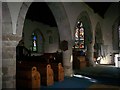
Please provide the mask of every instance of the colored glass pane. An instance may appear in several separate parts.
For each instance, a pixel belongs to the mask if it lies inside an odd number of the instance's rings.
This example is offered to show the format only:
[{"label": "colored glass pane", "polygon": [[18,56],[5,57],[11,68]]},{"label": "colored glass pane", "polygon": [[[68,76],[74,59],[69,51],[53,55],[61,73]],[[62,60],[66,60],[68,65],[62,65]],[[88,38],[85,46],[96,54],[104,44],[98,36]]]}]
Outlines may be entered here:
[{"label": "colored glass pane", "polygon": [[78,21],[75,32],[75,48],[82,48],[80,49],[84,48],[84,32],[83,23],[80,21]]}]

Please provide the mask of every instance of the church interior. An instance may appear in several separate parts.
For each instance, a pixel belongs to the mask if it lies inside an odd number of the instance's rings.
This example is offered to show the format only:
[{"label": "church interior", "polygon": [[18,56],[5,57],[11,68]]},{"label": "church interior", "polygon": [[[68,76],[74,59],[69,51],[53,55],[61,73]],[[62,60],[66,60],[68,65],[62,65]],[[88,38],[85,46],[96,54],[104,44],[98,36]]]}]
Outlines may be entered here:
[{"label": "church interior", "polygon": [[0,69],[1,69],[0,77],[1,81],[1,89],[14,88],[18,90],[25,88],[32,90],[37,89],[37,90],[55,88],[55,89],[59,88],[63,89],[68,88],[79,88],[83,90],[90,90],[91,88],[97,90],[98,88],[103,89],[118,90],[120,89],[120,2],[0,2],[0,16],[2,31],[0,35],[1,39],[1,55],[0,53],[1,59],[1,65]]}]

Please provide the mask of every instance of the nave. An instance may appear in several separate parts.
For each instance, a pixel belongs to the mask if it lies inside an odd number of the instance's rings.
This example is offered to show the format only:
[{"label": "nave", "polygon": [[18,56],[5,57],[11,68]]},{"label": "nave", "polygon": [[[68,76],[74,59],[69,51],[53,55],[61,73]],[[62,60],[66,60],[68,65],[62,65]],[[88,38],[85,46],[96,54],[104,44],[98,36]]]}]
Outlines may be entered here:
[{"label": "nave", "polygon": [[[24,54],[23,55],[21,59],[19,55],[18,54],[17,61],[17,79],[16,77],[17,83],[17,88],[18,90],[22,88],[36,89],[40,90],[47,89],[60,89],[60,88],[64,89],[68,88],[75,89],[79,88],[82,90],[91,89],[89,88],[94,88],[96,89],[101,88],[101,89],[105,88],[113,90],[116,90],[120,88],[119,86],[120,82],[120,68],[118,68],[114,66],[98,65],[95,67],[81,67],[77,69],[75,69],[73,75],[70,77],[64,76],[64,71],[63,67],[60,66],[60,68],[58,71],[56,64],[60,65],[62,65],[62,58],[62,54],[57,52],[58,53],[44,53],[44,55],[38,56],[28,56]],[[30,71],[31,69],[32,67],[32,72]],[[34,76],[29,76],[32,75]],[[20,50],[22,50],[21,48]],[[21,53],[20,55],[22,55]],[[59,64],[60,62],[61,64]],[[36,73],[37,71],[37,75]]]}]

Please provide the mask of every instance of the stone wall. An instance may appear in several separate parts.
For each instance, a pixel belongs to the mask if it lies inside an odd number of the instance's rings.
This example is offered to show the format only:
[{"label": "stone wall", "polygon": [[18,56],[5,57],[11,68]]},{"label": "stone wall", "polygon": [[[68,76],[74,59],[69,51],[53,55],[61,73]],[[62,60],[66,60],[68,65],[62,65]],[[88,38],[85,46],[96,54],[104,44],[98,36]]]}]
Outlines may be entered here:
[{"label": "stone wall", "polygon": [[12,29],[12,24],[11,17],[7,3],[2,3],[2,88],[15,88],[16,86],[15,87],[16,83],[15,85],[16,81],[16,46],[18,43],[20,39],[21,38],[16,35],[12,34],[13,30]]},{"label": "stone wall", "polygon": [[[15,88],[16,84],[16,47],[18,43],[22,37],[22,35],[24,24],[25,16],[27,12],[31,3],[23,3],[21,8],[16,9],[14,9],[19,11],[17,19],[12,16],[12,14],[17,15],[9,11],[9,9],[16,8],[14,6],[10,8],[8,8],[8,4],[4,2],[3,4],[2,2],[2,37],[0,35],[0,38],[2,38],[2,45],[2,67],[3,76],[2,83],[3,88]],[[101,23],[102,19],[89,8],[84,8],[88,6],[85,5],[80,3],[72,4],[74,3],[54,3],[49,2],[47,3],[51,10],[55,18],[56,22],[57,23],[60,36],[60,41],[66,40],[67,42],[68,40],[68,50],[63,52],[63,58],[65,73],[66,76],[71,76],[72,72],[72,63],[70,59],[71,59],[72,51],[72,47],[74,39],[74,33],[75,23],[76,23],[79,16],[82,11],[87,11],[90,19],[91,21],[91,29],[92,33],[94,33],[96,25],[100,20],[100,24]],[[116,19],[116,15],[117,15],[117,17],[119,12],[117,10],[117,14],[113,16],[115,16],[115,17],[109,16],[112,15],[108,13],[108,15],[106,14],[108,17],[103,21],[104,26],[101,27],[101,30],[104,31],[104,37],[103,39],[107,42],[104,44],[109,45],[111,46],[107,48],[110,50],[108,51],[113,51],[111,50],[112,42],[111,44],[112,40],[111,39],[107,40],[108,39],[107,35],[111,36],[111,34],[107,34],[105,33],[111,32],[112,25],[111,21],[109,21],[111,17],[113,18],[112,21],[112,22]],[[88,51],[90,59],[92,60],[93,56],[93,44],[88,47],[92,48]],[[13,18],[16,19],[17,22],[13,24],[16,25],[16,31],[12,24],[13,20],[14,22]],[[94,63],[92,62],[91,62],[89,63]],[[1,10],[0,13],[1,15]],[[109,23],[106,22],[111,22]],[[10,3],[9,5],[11,5]],[[12,17],[11,19],[11,15]],[[0,19],[1,21],[1,17]],[[0,68],[1,70],[1,66]],[[111,27],[108,27],[109,26]],[[107,27],[109,28],[106,28]],[[107,30],[109,31],[106,31]],[[94,39],[93,40],[94,42]]]},{"label": "stone wall", "polygon": [[2,89],[2,2],[0,2],[0,89]]},{"label": "stone wall", "polygon": [[6,88],[15,88],[16,78],[16,45],[17,45],[20,38],[21,37],[18,37],[14,35],[11,34],[7,35],[3,34],[2,39],[2,71],[3,75],[2,79],[3,83],[2,81],[2,87],[4,88],[8,87]]}]

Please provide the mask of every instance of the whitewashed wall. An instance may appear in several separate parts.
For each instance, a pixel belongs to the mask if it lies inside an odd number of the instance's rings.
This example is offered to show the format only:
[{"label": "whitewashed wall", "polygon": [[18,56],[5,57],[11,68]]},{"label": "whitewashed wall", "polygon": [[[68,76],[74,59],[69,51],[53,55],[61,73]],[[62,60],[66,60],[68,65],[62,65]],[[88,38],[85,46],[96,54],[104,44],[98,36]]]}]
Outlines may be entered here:
[{"label": "whitewashed wall", "polygon": [[[112,35],[113,33],[112,32],[113,26],[116,20],[116,18],[117,20],[119,16],[120,18],[120,3],[117,2],[117,3],[111,5],[108,10],[105,14],[105,19],[104,17],[102,28],[103,34],[104,44],[106,48],[104,49],[108,50],[105,52],[107,53],[106,56],[107,54],[106,59],[105,61],[104,59],[102,63],[111,63],[111,62],[113,58],[111,55],[112,53],[117,52],[119,51],[117,50],[113,50],[112,39]],[[116,47],[119,45],[115,45]]]},{"label": "whitewashed wall", "polygon": [[[47,25],[43,24],[39,22],[28,20],[25,21],[23,32],[24,30],[24,43],[26,48],[30,49],[30,48],[32,45],[32,36],[31,38],[32,32],[35,32],[33,31],[38,30],[42,33],[44,40],[44,52],[48,52],[48,53],[52,52],[50,53],[58,51],[59,47],[59,33],[57,27],[51,27]],[[49,43],[49,36],[52,36],[53,39],[53,43]],[[40,51],[39,49],[40,45],[41,44],[38,44],[38,54]]]}]

